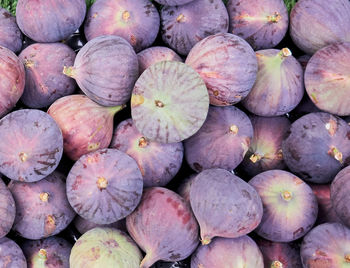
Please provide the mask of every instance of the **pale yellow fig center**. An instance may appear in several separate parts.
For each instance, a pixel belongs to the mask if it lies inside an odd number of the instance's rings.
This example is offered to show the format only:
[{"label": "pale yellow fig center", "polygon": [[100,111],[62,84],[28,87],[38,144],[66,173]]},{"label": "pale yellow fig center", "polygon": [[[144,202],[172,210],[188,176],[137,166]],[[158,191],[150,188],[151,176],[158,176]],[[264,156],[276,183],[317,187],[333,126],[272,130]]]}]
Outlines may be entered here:
[{"label": "pale yellow fig center", "polygon": [[237,134],[239,130],[238,126],[236,125],[231,125],[230,128],[230,133],[235,134]]},{"label": "pale yellow fig center", "polygon": [[47,259],[47,251],[44,249],[40,249],[38,253],[38,256],[42,259]]},{"label": "pale yellow fig center", "polygon": [[42,202],[47,202],[49,198],[49,194],[45,192],[41,193],[40,193],[39,197]]},{"label": "pale yellow fig center", "polygon": [[271,268],[283,268],[283,264],[279,261],[273,261],[271,265]]},{"label": "pale yellow fig center", "polygon": [[177,22],[184,22],[185,18],[186,17],[182,14],[180,14],[176,19]]},{"label": "pale yellow fig center", "polygon": [[124,11],[122,14],[122,18],[124,21],[128,21],[130,17],[130,13],[128,11]]},{"label": "pale yellow fig center", "polygon": [[139,140],[139,144],[138,142],[139,147],[143,148],[147,146],[148,144],[148,143],[145,137],[141,137]]},{"label": "pale yellow fig center", "polygon": [[19,152],[19,159],[22,161],[20,162],[25,162],[27,160],[28,156],[25,152],[21,152],[20,154]]},{"label": "pale yellow fig center", "polygon": [[108,182],[106,178],[102,177],[98,177],[97,184],[97,185],[100,190],[105,189],[107,188],[108,184]]},{"label": "pale yellow fig center", "polygon": [[211,240],[211,239],[207,237],[207,238],[202,239],[201,242],[202,245],[206,245],[210,244]]},{"label": "pale yellow fig center", "polygon": [[281,193],[282,198],[287,201],[290,201],[292,198],[292,193],[288,191],[283,191],[285,192]]}]

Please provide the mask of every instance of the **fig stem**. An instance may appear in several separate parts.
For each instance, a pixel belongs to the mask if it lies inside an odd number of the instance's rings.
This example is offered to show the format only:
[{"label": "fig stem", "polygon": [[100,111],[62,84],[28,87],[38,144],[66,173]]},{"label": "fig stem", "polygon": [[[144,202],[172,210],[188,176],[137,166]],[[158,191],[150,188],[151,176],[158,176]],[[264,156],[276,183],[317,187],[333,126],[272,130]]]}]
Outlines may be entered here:
[{"label": "fig stem", "polygon": [[176,21],[179,22],[183,22],[185,17],[183,14],[181,14],[177,17]]},{"label": "fig stem", "polygon": [[237,134],[239,130],[240,129],[236,126],[238,125],[234,125],[234,124],[230,126],[230,133],[235,134]]},{"label": "fig stem", "polygon": [[98,177],[97,184],[97,185],[100,190],[105,189],[107,188],[108,184],[108,180],[106,178],[102,177]]},{"label": "fig stem", "polygon": [[122,105],[110,107],[108,107],[109,110],[113,116],[118,112],[125,108],[126,106],[126,104],[124,104]]},{"label": "fig stem", "polygon": [[124,21],[128,21],[130,17],[130,13],[128,11],[124,11],[122,14],[122,17]]},{"label": "fig stem", "polygon": [[38,257],[41,259],[47,260],[47,251],[44,249],[40,249],[38,253]]},{"label": "fig stem", "polygon": [[279,22],[281,20],[282,16],[277,12],[276,12],[272,15],[267,16],[267,18],[268,22],[275,23]]},{"label": "fig stem", "polygon": [[336,148],[337,147],[331,146],[330,150],[328,151],[328,155],[329,154],[335,159],[341,163],[343,163],[343,157],[342,153]]},{"label": "fig stem", "polygon": [[211,240],[211,238],[207,237],[203,238],[201,241],[202,245],[206,245],[210,244]]},{"label": "fig stem", "polygon": [[63,74],[64,74],[69,77],[74,78],[75,74],[75,68],[72,66],[69,67],[65,66],[64,66],[63,70]]},{"label": "fig stem", "polygon": [[27,160],[28,156],[25,152],[21,152],[20,154],[19,152],[19,157],[21,161],[21,162],[25,162]]},{"label": "fig stem", "polygon": [[292,55],[292,52],[287,48],[283,48],[279,53],[279,55],[281,58],[282,59],[286,58]]},{"label": "fig stem", "polygon": [[47,202],[49,198],[49,194],[45,192],[41,193],[40,193],[39,197],[42,202]]},{"label": "fig stem", "polygon": [[257,153],[255,153],[251,155],[250,160],[251,162],[255,163],[261,160],[262,156]]},{"label": "fig stem", "polygon": [[141,137],[139,140],[139,144],[138,142],[139,147],[143,148],[147,146],[148,144],[148,143],[145,137]]},{"label": "fig stem", "polygon": [[346,263],[350,263],[350,254],[346,254],[344,258]]},{"label": "fig stem", "polygon": [[271,268],[283,268],[283,264],[279,261],[273,261],[271,265]]},{"label": "fig stem", "polygon": [[286,190],[287,191],[284,191],[281,195],[284,200],[289,201],[292,199],[292,193]]},{"label": "fig stem", "polygon": [[158,259],[159,258],[156,258],[152,257],[148,252],[145,257],[143,259],[140,264],[140,268],[148,268],[152,266]]}]

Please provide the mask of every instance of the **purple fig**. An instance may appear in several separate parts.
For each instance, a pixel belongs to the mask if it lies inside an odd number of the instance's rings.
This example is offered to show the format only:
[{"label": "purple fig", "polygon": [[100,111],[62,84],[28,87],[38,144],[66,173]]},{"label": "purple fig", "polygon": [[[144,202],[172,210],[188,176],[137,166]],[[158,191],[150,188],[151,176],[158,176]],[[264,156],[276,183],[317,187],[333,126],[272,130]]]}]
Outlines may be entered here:
[{"label": "purple fig", "polygon": [[310,60],[311,56],[307,54],[305,54],[303,55],[298,57],[297,59],[298,61],[301,65],[304,71],[305,71],[307,65],[309,60]]},{"label": "purple fig", "polygon": [[189,204],[190,204],[190,188],[197,174],[192,174],[184,179],[180,184],[180,185],[177,190],[178,194]]},{"label": "purple fig", "polygon": [[8,234],[12,227],[14,222],[16,213],[16,209],[15,202],[11,193],[4,182],[3,182],[1,178],[0,179],[0,219],[1,217],[0,224],[0,239],[6,235]]},{"label": "purple fig", "polygon": [[27,262],[22,250],[14,241],[6,237],[2,237],[4,238],[0,238],[0,267],[7,268],[27,268]]},{"label": "purple fig", "polygon": [[86,233],[88,231],[97,227],[104,227],[115,228],[124,231],[126,231],[126,224],[125,219],[120,220],[109,224],[97,224],[83,218],[78,215],[77,215],[73,222],[74,225],[78,232],[82,234]]},{"label": "purple fig", "polygon": [[0,46],[3,46],[16,53],[16,52],[21,51],[20,50],[22,46],[22,34],[16,22],[16,18],[7,10],[3,8],[0,8]]},{"label": "purple fig", "polygon": [[162,5],[167,6],[177,6],[184,5],[193,1],[195,0],[156,0],[154,1]]}]

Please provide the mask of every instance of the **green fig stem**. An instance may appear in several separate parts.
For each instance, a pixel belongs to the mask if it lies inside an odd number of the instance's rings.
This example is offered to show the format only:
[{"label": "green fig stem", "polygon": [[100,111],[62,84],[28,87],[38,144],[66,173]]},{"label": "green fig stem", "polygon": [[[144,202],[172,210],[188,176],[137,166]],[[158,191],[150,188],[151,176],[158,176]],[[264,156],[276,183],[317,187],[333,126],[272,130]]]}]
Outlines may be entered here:
[{"label": "green fig stem", "polygon": [[278,12],[274,12],[274,14],[272,15],[267,16],[267,18],[268,22],[275,23],[279,22],[280,21],[282,17]]},{"label": "green fig stem", "polygon": [[273,261],[271,265],[271,268],[283,268],[283,264],[279,261]]},{"label": "green fig stem", "polygon": [[331,146],[330,150],[328,152],[329,156],[330,154],[331,156],[342,164],[343,162],[343,157],[342,153],[336,148],[337,147]]},{"label": "green fig stem", "polygon": [[206,237],[202,239],[201,242],[202,245],[207,245],[211,243],[211,238],[207,237]]},{"label": "green fig stem", "polygon": [[63,70],[63,74],[64,74],[69,77],[74,78],[75,74],[75,68],[72,66],[69,67],[65,66],[64,66]]},{"label": "green fig stem", "polygon": [[148,268],[152,266],[157,260],[158,262],[158,258],[154,258],[154,257],[150,255],[152,254],[147,253],[145,257],[143,259],[140,264],[140,268]]},{"label": "green fig stem", "polygon": [[113,116],[118,112],[125,108],[126,106],[126,104],[124,104],[122,105],[110,107],[108,107],[109,110]]}]

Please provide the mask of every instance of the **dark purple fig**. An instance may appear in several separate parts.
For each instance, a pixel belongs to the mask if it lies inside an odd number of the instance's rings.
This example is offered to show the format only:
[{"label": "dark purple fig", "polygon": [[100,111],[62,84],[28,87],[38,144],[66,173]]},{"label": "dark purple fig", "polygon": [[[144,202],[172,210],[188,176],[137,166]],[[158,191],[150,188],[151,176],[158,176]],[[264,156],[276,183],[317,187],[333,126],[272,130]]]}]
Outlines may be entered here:
[{"label": "dark purple fig", "polygon": [[39,181],[54,171],[58,165],[61,159],[63,151],[63,139],[61,131],[53,118],[46,113],[39,110],[31,109],[22,109],[10,113],[0,120],[0,151],[0,172],[12,180],[16,180],[24,182],[30,182]]},{"label": "dark purple fig", "polygon": [[126,153],[136,161],[143,177],[143,183],[144,187],[159,186],[164,186],[176,175],[180,168],[182,163],[184,149],[181,142],[164,144],[151,141],[144,137],[136,128],[133,123],[132,119],[128,119],[123,121],[115,128],[112,141],[110,147],[114,148]]},{"label": "dark purple fig", "polygon": [[171,49],[166,47],[158,46],[154,46],[156,47],[151,47],[146,49],[142,51],[137,54],[139,66],[139,73],[141,74],[148,68],[152,65],[158,62],[163,61],[177,61],[181,62],[183,61],[179,55]]},{"label": "dark purple fig", "polygon": [[72,207],[80,216],[97,224],[109,224],[124,218],[134,210],[140,201],[143,187],[142,175],[135,161],[125,153],[115,149],[98,149],[100,150],[83,155],[73,166],[68,175],[66,187],[68,199]]},{"label": "dark purple fig", "polygon": [[201,77],[190,67],[184,63],[172,61],[162,61],[151,66],[146,70],[142,74],[137,81],[133,90],[131,100],[131,114],[135,126],[147,139],[161,143],[172,143],[181,141],[191,136],[198,131],[205,121],[209,107],[209,99],[207,89]]},{"label": "dark purple fig", "polygon": [[344,268],[349,266],[350,262],[350,255],[349,251],[350,245],[350,229],[339,223],[324,223],[314,228],[304,237],[300,251],[302,262],[304,268]]},{"label": "dark purple fig", "polygon": [[210,106],[208,116],[205,122],[199,131],[184,142],[186,160],[193,170],[199,172],[205,169],[216,168],[226,169],[230,171],[236,168],[242,161],[250,145],[251,140],[253,136],[253,128],[250,120],[246,114],[234,106],[224,107],[216,107]]},{"label": "dark purple fig", "polygon": [[69,258],[72,246],[71,244],[64,239],[59,237],[54,236],[45,239],[37,240],[27,240],[22,244],[22,248],[28,264],[28,268],[35,268],[39,267],[44,268],[69,268]]},{"label": "dark purple fig", "polygon": [[189,204],[190,204],[190,188],[197,174],[192,174],[184,179],[180,184],[179,188],[177,190],[178,194]]},{"label": "dark purple fig", "polygon": [[126,218],[127,229],[131,236],[146,254],[140,265],[140,268],[148,268],[154,263],[159,260],[170,261],[175,261],[182,260],[190,256],[197,246],[199,241],[198,234],[198,225],[192,212],[189,205],[176,193],[165,188],[159,187],[153,187],[144,190],[140,204],[134,212]]},{"label": "dark purple fig", "polygon": [[263,116],[277,116],[285,114],[293,110],[301,100],[304,94],[303,70],[299,62],[292,56],[291,51],[287,48],[283,48],[282,50],[272,49],[261,50],[256,52],[256,56],[258,60],[258,70],[256,82],[247,97],[242,102],[245,108],[256,115]]},{"label": "dark purple fig", "polygon": [[72,249],[70,257],[70,268],[95,267],[104,267],[133,268],[139,268],[142,257],[142,255],[139,249],[133,240],[125,233],[119,230],[111,228],[94,228],[84,234],[77,240]]},{"label": "dark purple fig", "polygon": [[227,4],[227,8],[230,20],[229,21],[229,32],[230,32],[239,36],[246,40],[255,50],[265,49],[275,47],[282,40],[286,33],[288,28],[288,12],[283,0],[261,0],[257,1],[245,0],[229,0]]},{"label": "dark purple fig", "polygon": [[341,116],[350,115],[350,89],[349,80],[350,82],[349,74],[350,62],[347,61],[347,57],[350,52],[350,43],[336,43],[325,47],[317,51],[308,62],[305,72],[305,83],[306,91],[310,98],[318,108],[324,111]]},{"label": "dark purple fig", "polygon": [[289,172],[281,170],[269,170],[261,173],[252,178],[249,183],[258,193],[262,200],[264,212],[260,225],[254,230],[257,234],[266,239],[277,242],[289,242],[298,239],[303,236],[311,229],[315,222],[317,217],[318,209],[317,199],[312,190],[304,181]]},{"label": "dark purple fig", "polygon": [[204,80],[208,89],[211,105],[226,106],[237,103],[247,96],[253,86],[257,76],[258,65],[254,51],[245,40],[235,35],[228,33],[223,34],[218,34],[207,37],[194,46],[187,57],[185,62],[196,70]]},{"label": "dark purple fig", "polygon": [[27,268],[27,264],[26,259],[21,248],[12,240],[11,240],[6,237],[2,237],[4,238],[0,238],[0,267],[7,268]]},{"label": "dark purple fig", "polygon": [[350,26],[350,3],[346,0],[333,0],[330,6],[328,0],[299,0],[295,5],[290,14],[290,35],[294,43],[302,50],[306,53],[311,55],[320,49],[330,44],[345,41],[350,41],[350,35],[348,30]]},{"label": "dark purple fig", "polygon": [[75,227],[78,231],[79,233],[83,234],[88,231],[97,227],[106,227],[115,228],[124,231],[126,231],[126,226],[125,219],[124,219],[114,222],[113,223],[104,225],[95,223],[85,219],[77,215],[73,222],[73,223]]},{"label": "dark purple fig", "polygon": [[182,55],[187,55],[195,44],[208,36],[220,33],[227,33],[228,29],[228,15],[227,10],[222,0],[194,0],[187,4],[178,6],[164,6],[161,10],[162,40],[177,52]]},{"label": "dark purple fig", "polygon": [[245,235],[238,238],[222,238],[218,237],[214,238],[212,242],[208,245],[200,245],[192,256],[191,259],[191,267],[201,268],[218,267],[224,268],[235,267],[245,267],[264,268],[263,258],[261,252],[258,247],[256,243],[250,237]]},{"label": "dark purple fig", "polygon": [[65,190],[65,177],[59,173],[55,172],[45,178],[37,182],[30,183],[26,182],[10,181],[9,188],[14,198],[16,206],[16,216],[13,229],[15,231],[21,236],[28,239],[40,239],[58,234],[68,226],[75,216],[75,213],[68,202]]},{"label": "dark purple fig", "polygon": [[129,42],[136,52],[140,51],[152,45],[156,38],[159,30],[160,22],[159,14],[155,6],[148,0],[132,0],[134,1],[124,0],[113,1],[107,0],[99,0],[92,5],[88,12],[84,26],[84,32],[88,41],[99,36],[108,35],[114,35],[122,37]]},{"label": "dark purple fig", "polygon": [[195,0],[156,0],[154,1],[162,5],[167,6],[178,6],[186,4]]},{"label": "dark purple fig", "polygon": [[320,183],[327,183],[333,180],[336,174],[345,166],[349,164],[350,158],[350,127],[345,121],[340,118],[327,113],[318,112],[320,113],[310,113],[301,117],[293,123],[289,132],[289,136],[282,142],[282,148],[284,160],[291,171],[299,176],[307,182]]},{"label": "dark purple fig", "polygon": [[283,160],[282,146],[282,142],[291,126],[290,121],[285,117],[266,117],[252,116],[250,117],[253,128],[253,137],[251,141],[250,146],[241,165],[242,169],[250,176],[254,176],[264,171],[275,169],[284,169],[286,166]]},{"label": "dark purple fig", "polygon": [[19,0],[16,7],[16,17],[18,26],[25,35],[38,42],[46,43],[59,41],[66,38],[77,30],[84,20],[86,11],[86,4],[84,0],[72,0],[68,1],[64,0]]},{"label": "dark purple fig", "polygon": [[18,57],[10,50],[4,47],[0,46],[0,73],[1,77],[0,90],[0,118],[11,110],[15,106],[17,102],[20,98],[22,96],[25,84],[25,72],[24,67],[22,63]]},{"label": "dark purple fig", "polygon": [[310,60],[311,56],[307,54],[305,54],[297,58],[298,61],[301,65],[304,71],[305,71],[307,65],[309,60]]},{"label": "dark purple fig", "polygon": [[1,217],[0,224],[0,239],[6,235],[11,229],[13,225],[15,219],[16,211],[15,202],[11,193],[4,182],[3,182],[1,178],[0,179],[0,219]]},{"label": "dark purple fig", "polygon": [[66,75],[75,79],[81,90],[92,100],[103,106],[114,106],[124,104],[130,99],[131,92],[139,73],[138,68],[138,61],[137,56],[130,44],[124,39],[118,36],[99,36],[86,43],[79,51],[75,59],[74,66],[65,66],[63,72]]},{"label": "dark purple fig", "polygon": [[3,8],[0,8],[0,46],[6,47],[7,48],[14,52],[19,52],[22,46],[22,34],[16,22],[16,18],[7,10]]},{"label": "dark purple fig", "polygon": [[190,203],[195,216],[200,226],[201,241],[203,245],[209,244],[214,237],[236,238],[249,233],[255,229],[260,223],[263,213],[263,209],[261,200],[258,194],[253,187],[238,177],[228,171],[221,169],[209,169],[203,171],[197,175],[191,185],[190,192]]}]

